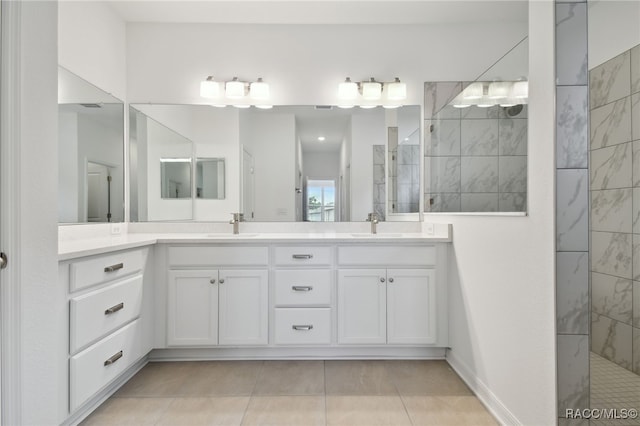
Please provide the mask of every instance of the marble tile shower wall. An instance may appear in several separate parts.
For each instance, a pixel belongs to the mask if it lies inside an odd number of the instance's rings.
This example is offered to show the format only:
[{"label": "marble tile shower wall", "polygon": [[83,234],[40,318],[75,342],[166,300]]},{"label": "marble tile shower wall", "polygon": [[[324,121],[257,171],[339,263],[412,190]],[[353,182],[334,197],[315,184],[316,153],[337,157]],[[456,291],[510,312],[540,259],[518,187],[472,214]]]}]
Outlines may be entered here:
[{"label": "marble tile shower wall", "polygon": [[374,212],[377,213],[380,220],[385,220],[386,185],[385,172],[385,145],[373,145],[372,149],[373,151],[373,202]]},{"label": "marble tile shower wall", "polygon": [[400,144],[397,148],[395,165],[395,170],[392,170],[393,175],[391,181],[394,183],[390,191],[393,193],[392,208],[394,212],[401,213],[406,213],[417,212],[419,208],[420,178],[419,168],[420,166],[420,147],[417,145]]},{"label": "marble tile shower wall", "polygon": [[592,331],[591,350],[625,368],[640,374],[640,104],[640,45],[604,63],[590,71],[590,146],[591,156],[590,173],[591,195],[591,264],[592,312],[591,327]]},{"label": "marble tile shower wall", "polygon": [[[445,106],[432,119],[425,120],[425,211],[440,212],[517,212],[526,211],[527,161],[527,105],[522,108],[504,108],[497,106],[486,108],[471,107],[463,109]],[[432,95],[426,94],[426,99]]]}]

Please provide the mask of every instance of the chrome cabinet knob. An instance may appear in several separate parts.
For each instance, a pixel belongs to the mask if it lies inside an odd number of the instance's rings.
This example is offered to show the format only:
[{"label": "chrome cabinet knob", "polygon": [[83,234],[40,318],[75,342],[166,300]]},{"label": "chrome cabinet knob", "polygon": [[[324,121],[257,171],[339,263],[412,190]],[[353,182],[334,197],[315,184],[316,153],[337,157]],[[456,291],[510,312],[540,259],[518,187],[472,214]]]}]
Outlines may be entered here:
[{"label": "chrome cabinet knob", "polygon": [[392,278],[390,278],[388,279],[389,283],[393,283],[394,281],[394,279]]},{"label": "chrome cabinet knob", "polygon": [[220,280],[219,278],[219,283],[222,284],[224,284],[225,281],[222,277]]},{"label": "chrome cabinet knob", "polygon": [[210,278],[210,283],[213,284],[217,283],[216,282],[216,279],[212,278],[211,280]]},{"label": "chrome cabinet knob", "polygon": [[381,277],[380,280],[381,283],[384,283],[385,282],[385,278]]}]

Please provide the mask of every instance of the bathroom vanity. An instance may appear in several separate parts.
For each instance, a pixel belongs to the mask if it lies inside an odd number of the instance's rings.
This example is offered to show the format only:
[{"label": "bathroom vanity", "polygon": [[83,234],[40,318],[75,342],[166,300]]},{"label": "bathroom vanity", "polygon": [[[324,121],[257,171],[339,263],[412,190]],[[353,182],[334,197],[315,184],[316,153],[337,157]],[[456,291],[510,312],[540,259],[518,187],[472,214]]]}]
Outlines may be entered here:
[{"label": "bathroom vanity", "polygon": [[60,244],[59,281],[68,321],[64,350],[60,349],[61,368],[68,376],[68,392],[60,392],[60,422],[73,422],[97,406],[150,360],[400,358],[443,358],[448,344],[447,271],[450,230],[445,224],[445,232],[431,236],[420,234],[220,234],[129,234],[111,238],[65,241]]}]

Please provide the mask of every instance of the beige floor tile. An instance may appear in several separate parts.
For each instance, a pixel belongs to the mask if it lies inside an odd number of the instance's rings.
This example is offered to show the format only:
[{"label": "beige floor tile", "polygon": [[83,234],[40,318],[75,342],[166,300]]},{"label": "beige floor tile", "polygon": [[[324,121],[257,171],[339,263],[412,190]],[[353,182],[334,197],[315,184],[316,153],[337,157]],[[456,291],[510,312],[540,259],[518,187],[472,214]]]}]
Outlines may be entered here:
[{"label": "beige floor tile", "polygon": [[325,361],[325,369],[326,391],[327,395],[399,395],[384,361]]},{"label": "beige floor tile", "polygon": [[253,395],[323,395],[325,387],[324,378],[324,361],[265,361],[257,381]]},{"label": "beige floor tile", "polygon": [[189,376],[194,363],[188,362],[155,362],[148,364],[125,384],[115,395],[117,397],[161,397],[178,396],[178,392],[186,382]]},{"label": "beige floor tile", "polygon": [[246,396],[240,397],[219,397],[197,398],[175,398],[156,424],[159,426],[180,426],[187,425],[191,426],[218,425],[240,425],[250,398]]},{"label": "beige floor tile", "polygon": [[399,393],[403,395],[444,396],[469,396],[473,394],[468,387],[446,361],[434,360],[419,360],[413,361],[395,360],[393,361],[386,361],[388,370]]},{"label": "beige floor tile", "polygon": [[392,425],[396,426],[405,425],[411,425],[411,422],[399,396],[333,396],[327,395],[326,399],[327,425],[369,426],[382,425]]},{"label": "beige floor tile", "polygon": [[185,396],[220,396],[243,395],[250,396],[254,388],[263,363],[262,361],[213,361],[209,362],[198,362],[194,363],[186,381],[182,387],[178,390],[178,394]]},{"label": "beige floor tile", "polygon": [[298,426],[309,425],[325,425],[325,400],[324,396],[255,396],[251,398],[243,420],[241,425],[294,425]]},{"label": "beige floor tile", "polygon": [[165,411],[170,404],[172,400],[171,398],[111,398],[103,404],[86,419],[80,424],[84,426],[111,425],[154,425],[158,419]]},{"label": "beige floor tile", "polygon": [[414,425],[431,426],[491,426],[499,424],[475,396],[403,396],[402,398],[410,417]]}]

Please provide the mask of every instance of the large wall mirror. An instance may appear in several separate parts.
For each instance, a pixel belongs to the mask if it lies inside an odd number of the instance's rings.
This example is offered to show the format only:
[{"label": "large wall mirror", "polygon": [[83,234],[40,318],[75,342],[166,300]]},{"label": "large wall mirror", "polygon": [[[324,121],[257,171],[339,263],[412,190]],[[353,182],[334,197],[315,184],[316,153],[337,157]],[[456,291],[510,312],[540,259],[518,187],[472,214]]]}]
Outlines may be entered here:
[{"label": "large wall mirror", "polygon": [[59,139],[59,223],[120,222],[124,221],[124,107],[121,101],[65,69],[59,66],[58,83]]},{"label": "large wall mirror", "polygon": [[[218,108],[204,105],[165,105],[135,104],[130,107],[131,207],[132,221],[172,220],[227,221],[231,212],[242,212],[246,221],[365,221],[369,212],[376,212],[381,220],[419,220],[421,197],[421,107],[405,106],[397,108],[343,109],[331,106],[277,106],[271,109]],[[192,183],[190,197],[166,199],[160,184],[171,185],[162,178],[161,170],[175,167],[188,165]],[[168,194],[173,196],[176,189],[172,187]]]}]

